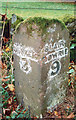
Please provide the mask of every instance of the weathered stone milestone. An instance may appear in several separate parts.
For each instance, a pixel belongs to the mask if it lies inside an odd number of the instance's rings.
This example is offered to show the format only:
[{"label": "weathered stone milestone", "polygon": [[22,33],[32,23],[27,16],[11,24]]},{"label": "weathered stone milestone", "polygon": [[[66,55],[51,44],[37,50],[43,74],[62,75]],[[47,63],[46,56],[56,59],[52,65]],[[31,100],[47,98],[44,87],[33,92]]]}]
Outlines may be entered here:
[{"label": "weathered stone milestone", "polygon": [[68,78],[67,71],[68,71],[69,59],[69,36],[68,31],[63,23],[62,23],[58,20],[56,20],[52,19],[52,20],[41,18],[31,18],[23,22],[17,26],[15,33],[13,37],[14,45],[13,43],[14,62],[14,66],[15,70],[14,74],[16,83],[15,81],[16,94],[19,101],[21,103],[26,107],[30,106],[31,110],[31,114],[35,114],[34,113],[38,115],[43,114],[47,111],[50,110],[62,101],[66,95],[66,86]]}]

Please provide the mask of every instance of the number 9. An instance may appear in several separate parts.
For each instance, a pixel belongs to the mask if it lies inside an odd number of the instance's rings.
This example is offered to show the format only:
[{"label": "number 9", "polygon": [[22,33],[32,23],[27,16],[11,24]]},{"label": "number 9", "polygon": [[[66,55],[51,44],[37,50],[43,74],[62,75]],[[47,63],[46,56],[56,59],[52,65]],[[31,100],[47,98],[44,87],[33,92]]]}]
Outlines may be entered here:
[{"label": "number 9", "polygon": [[58,61],[53,61],[50,67],[49,73],[50,77],[54,77],[59,73],[61,68],[61,64],[60,61],[56,60]]}]

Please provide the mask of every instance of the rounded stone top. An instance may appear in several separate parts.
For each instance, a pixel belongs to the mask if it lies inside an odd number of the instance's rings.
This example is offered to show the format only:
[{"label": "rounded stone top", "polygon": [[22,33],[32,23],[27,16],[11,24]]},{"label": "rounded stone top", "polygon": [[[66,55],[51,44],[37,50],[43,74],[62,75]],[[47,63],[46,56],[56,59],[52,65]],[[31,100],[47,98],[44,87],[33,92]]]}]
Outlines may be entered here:
[{"label": "rounded stone top", "polygon": [[29,28],[27,28],[31,30],[28,32],[31,32],[32,30],[38,28],[32,24],[34,24],[38,26],[40,31],[41,28],[43,31],[47,31],[45,30],[51,25],[57,23],[55,24],[60,24],[63,30],[65,27],[67,29],[64,23],[61,21],[57,19],[50,19],[39,17],[31,17],[19,23],[16,28],[15,33],[17,33],[19,31],[20,27],[25,25],[28,26],[29,24]]}]

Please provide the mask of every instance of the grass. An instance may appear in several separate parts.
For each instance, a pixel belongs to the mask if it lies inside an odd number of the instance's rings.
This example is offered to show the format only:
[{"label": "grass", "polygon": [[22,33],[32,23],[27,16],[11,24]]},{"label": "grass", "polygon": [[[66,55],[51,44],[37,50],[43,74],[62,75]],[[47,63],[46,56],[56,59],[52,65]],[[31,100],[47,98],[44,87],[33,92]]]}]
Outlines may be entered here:
[{"label": "grass", "polygon": [[[4,14],[6,10],[6,4],[7,6],[7,16],[10,17],[11,17],[11,16],[13,13],[24,18],[25,19],[32,16],[33,17],[38,17],[53,18],[58,18],[60,19],[67,14],[72,15],[70,16],[74,16],[74,6],[73,4],[61,3],[44,2],[18,2],[20,3],[16,2],[9,2],[7,3],[6,2],[2,3],[3,8],[2,6],[2,9],[0,6],[0,12],[1,10],[2,14]],[[37,9],[32,9],[32,8],[36,8]]]}]

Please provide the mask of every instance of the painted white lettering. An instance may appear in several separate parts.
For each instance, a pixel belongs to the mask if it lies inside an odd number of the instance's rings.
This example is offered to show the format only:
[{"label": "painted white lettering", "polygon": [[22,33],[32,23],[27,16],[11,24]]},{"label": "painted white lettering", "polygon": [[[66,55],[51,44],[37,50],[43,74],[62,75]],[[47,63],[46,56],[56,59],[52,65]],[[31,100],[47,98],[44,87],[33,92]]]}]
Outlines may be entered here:
[{"label": "painted white lettering", "polygon": [[[32,72],[31,61],[38,63],[36,64],[42,63],[46,64],[51,62],[52,63],[50,67],[50,71],[49,72],[51,76],[52,77],[56,76],[59,72],[61,68],[61,64],[60,64],[59,60],[68,55],[68,49],[69,48],[65,47],[65,40],[61,39],[63,40],[58,40],[60,41],[53,43],[55,44],[50,43],[46,43],[45,45],[41,50],[39,54],[35,52],[34,48],[30,47],[25,47],[27,46],[20,44],[22,43],[15,43],[13,46],[13,50],[14,54],[15,54],[20,57],[20,63],[19,61],[20,67],[20,69],[27,74],[30,74],[28,73]],[[38,57],[40,56],[43,58]]]}]

